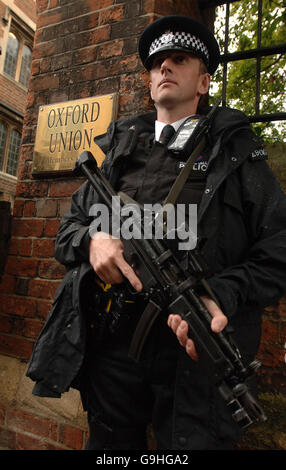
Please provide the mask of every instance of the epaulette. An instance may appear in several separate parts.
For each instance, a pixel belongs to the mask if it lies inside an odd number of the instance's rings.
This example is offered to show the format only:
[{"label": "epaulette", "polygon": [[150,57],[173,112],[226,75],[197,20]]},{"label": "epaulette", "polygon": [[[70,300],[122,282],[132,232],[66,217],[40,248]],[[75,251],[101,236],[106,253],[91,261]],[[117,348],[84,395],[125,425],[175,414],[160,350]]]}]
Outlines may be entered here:
[{"label": "epaulette", "polygon": [[266,160],[268,159],[268,154],[265,148],[261,146],[261,147],[258,148],[254,150],[249,154],[248,159],[253,162],[257,161]]}]

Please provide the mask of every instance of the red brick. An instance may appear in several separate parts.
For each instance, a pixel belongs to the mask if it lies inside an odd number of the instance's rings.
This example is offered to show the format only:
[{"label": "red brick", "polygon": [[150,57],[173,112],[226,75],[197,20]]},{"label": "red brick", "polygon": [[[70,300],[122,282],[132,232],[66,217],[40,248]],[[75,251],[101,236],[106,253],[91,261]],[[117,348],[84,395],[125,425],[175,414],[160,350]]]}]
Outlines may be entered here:
[{"label": "red brick", "polygon": [[25,14],[35,23],[37,18],[37,9],[34,1],[32,0],[14,0],[14,2],[15,6],[20,7]]},{"label": "red brick", "polygon": [[7,413],[7,424],[11,429],[23,431],[40,436],[52,439],[53,440],[57,440],[57,423],[50,419],[45,417],[39,416],[22,409],[10,409]]},{"label": "red brick", "polygon": [[55,246],[54,240],[48,239],[39,239],[33,241],[33,247],[32,256],[35,257],[45,258],[49,258],[54,256],[54,244]]},{"label": "red brick", "polygon": [[103,45],[99,47],[99,59],[109,58],[111,57],[118,56],[122,55],[123,49],[123,41],[115,41],[117,42],[108,43]]},{"label": "red brick", "polygon": [[13,208],[13,216],[16,217],[21,217],[23,214],[24,204],[24,200],[15,200]]},{"label": "red brick", "polygon": [[10,256],[7,261],[6,268],[6,273],[12,275],[21,276],[19,275],[30,277],[35,277],[37,273],[38,262],[37,260],[25,258],[15,257]]},{"label": "red brick", "polygon": [[6,314],[10,314],[20,316],[29,317],[33,317],[36,311],[36,302],[34,299],[30,299],[22,296],[6,296],[2,295],[1,298],[1,311]]},{"label": "red brick", "polygon": [[0,353],[21,359],[26,361],[30,359],[32,352],[33,347],[33,343],[27,339],[19,337],[15,337],[3,334],[0,334]]},{"label": "red brick", "polygon": [[4,274],[0,282],[0,293],[11,294],[14,292],[16,282],[15,277]]},{"label": "red brick", "polygon": [[72,449],[81,450],[83,446],[83,443],[84,431],[78,428],[73,427],[69,425],[64,424],[60,424],[59,431],[59,442],[63,444]]},{"label": "red brick", "polygon": [[43,328],[44,323],[42,321],[30,319],[25,319],[24,324],[21,331],[24,337],[36,340],[38,337]]},{"label": "red brick", "polygon": [[279,329],[279,324],[276,320],[276,322],[264,318],[263,322],[262,323],[262,342],[273,343],[278,342],[279,340],[279,332],[278,327]]},{"label": "red brick", "polygon": [[[55,55],[57,52],[57,40],[40,43],[37,40],[39,36],[41,31],[37,30],[35,34],[35,45],[33,49],[33,60],[37,59],[39,60],[44,57],[49,56]],[[33,78],[31,81],[32,89],[34,89],[33,84]]]},{"label": "red brick", "polygon": [[123,19],[124,17],[124,7],[123,5],[119,5],[112,8],[105,9],[100,12],[100,25],[106,24],[119,21]]},{"label": "red brick", "polygon": [[259,358],[262,362],[263,366],[268,367],[269,367],[273,370],[277,370],[280,375],[282,371],[285,367],[285,348],[278,345],[267,345],[267,346],[262,344],[259,351]]},{"label": "red brick", "polygon": [[44,197],[47,195],[48,187],[48,183],[42,182],[36,181],[38,182],[18,182],[16,192],[16,196],[19,197],[27,198],[32,197]]},{"label": "red brick", "polygon": [[29,285],[28,295],[34,297],[46,299],[53,299],[57,285],[50,281],[39,280],[37,279],[34,279],[30,280]]},{"label": "red brick", "polygon": [[51,200],[44,198],[36,202],[36,216],[39,217],[55,217],[57,214],[57,200]]},{"label": "red brick", "polygon": [[72,58],[72,53],[68,53],[66,52],[64,53],[53,57],[49,57],[41,60],[41,73],[49,72],[54,71],[61,70],[64,68],[71,68]]},{"label": "red brick", "polygon": [[91,46],[89,47],[84,49],[80,49],[74,52],[73,59],[73,63],[74,65],[78,65],[95,61],[97,57],[98,47],[99,46]]},{"label": "red brick", "polygon": [[66,271],[66,270],[63,265],[62,265],[55,260],[53,259],[51,260],[45,260],[39,261],[39,269],[38,271],[39,277],[47,279],[60,279],[65,275]]},{"label": "red brick", "polygon": [[61,217],[66,214],[69,210],[71,205],[71,198],[64,198],[66,199],[59,200],[59,217]]},{"label": "red brick", "polygon": [[36,211],[35,208],[36,204],[35,201],[25,201],[24,208],[24,217],[34,217],[36,215]]},{"label": "red brick", "polygon": [[29,179],[31,175],[32,162],[30,161],[22,161],[24,162],[19,161],[19,163],[17,173],[18,181],[23,181]]},{"label": "red brick", "polygon": [[54,75],[50,76],[52,75],[42,76],[38,76],[32,77],[32,86],[34,91],[39,91],[49,89],[58,89],[59,87],[59,77]]},{"label": "red brick", "polygon": [[48,0],[37,0],[37,12],[40,13],[46,10],[49,6],[50,1]]},{"label": "red brick", "polygon": [[24,326],[24,318],[11,315],[0,315],[0,329],[1,333],[4,333],[15,336],[16,335],[22,335]]},{"label": "red brick", "polygon": [[13,328],[13,324],[15,319],[11,316],[9,315],[1,315],[0,318],[0,329],[1,333],[11,334],[14,333]]},{"label": "red brick", "polygon": [[96,0],[96,2],[93,0],[86,0],[85,4],[86,3],[88,4],[91,11],[96,7],[97,10],[100,10],[108,7],[113,5],[114,4],[114,0]]},{"label": "red brick", "polygon": [[35,340],[39,335],[43,327],[43,321],[36,319],[26,319],[19,317],[15,317],[11,315],[0,315],[0,329],[1,333],[4,333],[15,336],[20,336],[31,339]]},{"label": "red brick", "polygon": [[18,175],[17,173],[18,178],[18,182],[23,181],[23,182],[28,180],[31,178],[32,170],[32,165],[33,165],[32,161],[26,161],[22,160],[24,161],[20,161],[18,168]]},{"label": "red brick", "polygon": [[110,26],[108,25],[106,26],[104,26],[98,29],[94,29],[94,30],[90,32],[89,37],[89,43],[85,44],[88,45],[98,44],[106,41],[109,40],[110,36]]},{"label": "red brick", "polygon": [[49,220],[46,220],[45,227],[45,236],[50,237],[55,237],[57,234],[60,222],[60,220],[58,219],[53,219]]},{"label": "red brick", "polygon": [[11,255],[24,256],[29,256],[31,255],[32,245],[32,241],[31,239],[21,238],[12,238],[10,242],[9,250],[9,254]]},{"label": "red brick", "polygon": [[[38,58],[38,60],[32,60],[31,72],[31,76],[34,76],[39,74],[40,72],[40,66],[41,62]],[[28,93],[27,100],[27,108],[31,107],[34,97],[34,93],[30,92],[32,93]]]},{"label": "red brick", "polygon": [[51,309],[52,305],[52,301],[37,300],[37,316],[40,318],[45,320],[47,317]]},{"label": "red brick", "polygon": [[24,219],[14,219],[12,225],[12,235],[20,237],[39,237],[43,234],[44,222],[42,219],[26,219],[22,218]]},{"label": "red brick", "polygon": [[[33,145],[22,145],[21,148],[21,162],[28,161],[32,163],[33,157],[33,152],[34,148]],[[35,103],[35,105],[40,104],[44,104],[42,103]]]},{"label": "red brick", "polygon": [[74,180],[75,181],[68,180],[70,181],[59,181],[52,183],[51,184],[49,193],[50,197],[61,197],[66,196],[64,197],[72,196],[72,195],[79,187],[81,183],[82,185],[82,181]]},{"label": "red brick", "polygon": [[51,11],[47,10],[47,11],[38,16],[37,28],[39,29],[45,26],[51,26],[52,24],[56,24],[60,22],[62,17],[61,12],[57,10],[58,11]]}]

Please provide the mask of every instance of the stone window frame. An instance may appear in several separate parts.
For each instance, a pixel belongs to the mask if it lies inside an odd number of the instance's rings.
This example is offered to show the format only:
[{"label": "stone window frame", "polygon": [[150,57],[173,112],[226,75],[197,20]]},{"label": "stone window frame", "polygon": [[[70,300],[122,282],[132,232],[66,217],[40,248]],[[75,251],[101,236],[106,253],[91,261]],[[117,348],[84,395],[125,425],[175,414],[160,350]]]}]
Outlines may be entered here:
[{"label": "stone window frame", "polygon": [[[16,125],[10,121],[2,118],[0,120],[1,127],[3,125],[6,130],[6,133],[4,139],[4,144],[2,148],[0,148],[1,155],[0,156],[0,172],[7,174],[13,177],[17,178],[17,171],[19,159],[20,152],[21,134],[21,127]],[[13,141],[13,136],[16,136],[16,132],[19,135],[18,144]]]},{"label": "stone window frame", "polygon": [[[9,26],[9,32],[7,36],[7,40],[5,46],[4,56],[3,67],[2,73],[8,78],[17,82],[21,86],[27,90],[30,74],[32,62],[32,56],[34,33],[27,24],[22,21],[15,13],[10,10],[6,16],[6,21]],[[8,72],[5,68],[7,49],[9,35],[10,33],[14,34],[19,43],[17,55],[15,72],[12,74]],[[28,73],[23,72],[23,67],[25,67],[25,58],[23,54],[27,47],[30,52],[30,69]]]}]

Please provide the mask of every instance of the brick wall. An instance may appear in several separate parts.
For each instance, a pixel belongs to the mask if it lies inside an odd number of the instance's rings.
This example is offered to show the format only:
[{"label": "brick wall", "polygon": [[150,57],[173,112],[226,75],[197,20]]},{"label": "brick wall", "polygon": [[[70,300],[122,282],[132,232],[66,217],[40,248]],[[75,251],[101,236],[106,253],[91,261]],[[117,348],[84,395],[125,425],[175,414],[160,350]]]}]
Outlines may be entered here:
[{"label": "brick wall", "polygon": [[36,0],[14,0],[14,5],[17,7],[35,23],[36,23],[37,19],[36,10],[35,8]]},{"label": "brick wall", "polygon": [[20,85],[12,79],[6,76],[0,74],[0,93],[1,99],[6,105],[22,114],[24,114],[26,107],[26,102],[27,90]]},{"label": "brick wall", "polygon": [[[150,0],[135,1],[97,0],[37,0],[38,19],[33,56],[32,72],[25,114],[18,179],[12,226],[12,235],[6,269],[0,288],[0,372],[7,380],[7,385],[0,395],[2,405],[0,417],[0,448],[37,449],[60,448],[79,449],[84,446],[87,431],[86,418],[82,411],[78,394],[72,389],[60,399],[39,399],[31,394],[33,384],[25,376],[26,363],[30,357],[34,343],[48,314],[55,291],[63,276],[64,269],[53,257],[54,242],[61,216],[67,211],[72,194],[82,181],[71,177],[33,179],[31,171],[39,106],[59,102],[114,92],[120,92],[119,117],[150,108],[149,94],[146,90],[148,78],[137,56],[137,43],[140,32],[158,15],[181,13],[200,18],[197,2]],[[264,350],[273,357],[275,347],[280,358],[281,352],[282,319],[279,328],[275,329],[279,315],[278,309],[274,309],[264,329]],[[280,337],[280,343],[270,335],[271,327]],[[280,372],[277,363],[273,362],[277,377],[277,388]]]}]

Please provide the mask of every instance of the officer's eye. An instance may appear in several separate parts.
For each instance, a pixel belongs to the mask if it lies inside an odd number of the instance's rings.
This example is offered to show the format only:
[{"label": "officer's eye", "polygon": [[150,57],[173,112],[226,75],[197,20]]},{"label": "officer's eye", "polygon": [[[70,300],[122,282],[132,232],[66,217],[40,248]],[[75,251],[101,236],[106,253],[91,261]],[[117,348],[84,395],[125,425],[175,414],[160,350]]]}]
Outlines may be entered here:
[{"label": "officer's eye", "polygon": [[161,63],[162,64],[164,59],[163,59],[160,57],[155,57],[152,62],[152,67],[150,68],[156,68],[161,67]]},{"label": "officer's eye", "polygon": [[175,62],[179,64],[182,64],[186,62],[187,58],[187,56],[185,55],[177,55],[175,58]]}]

